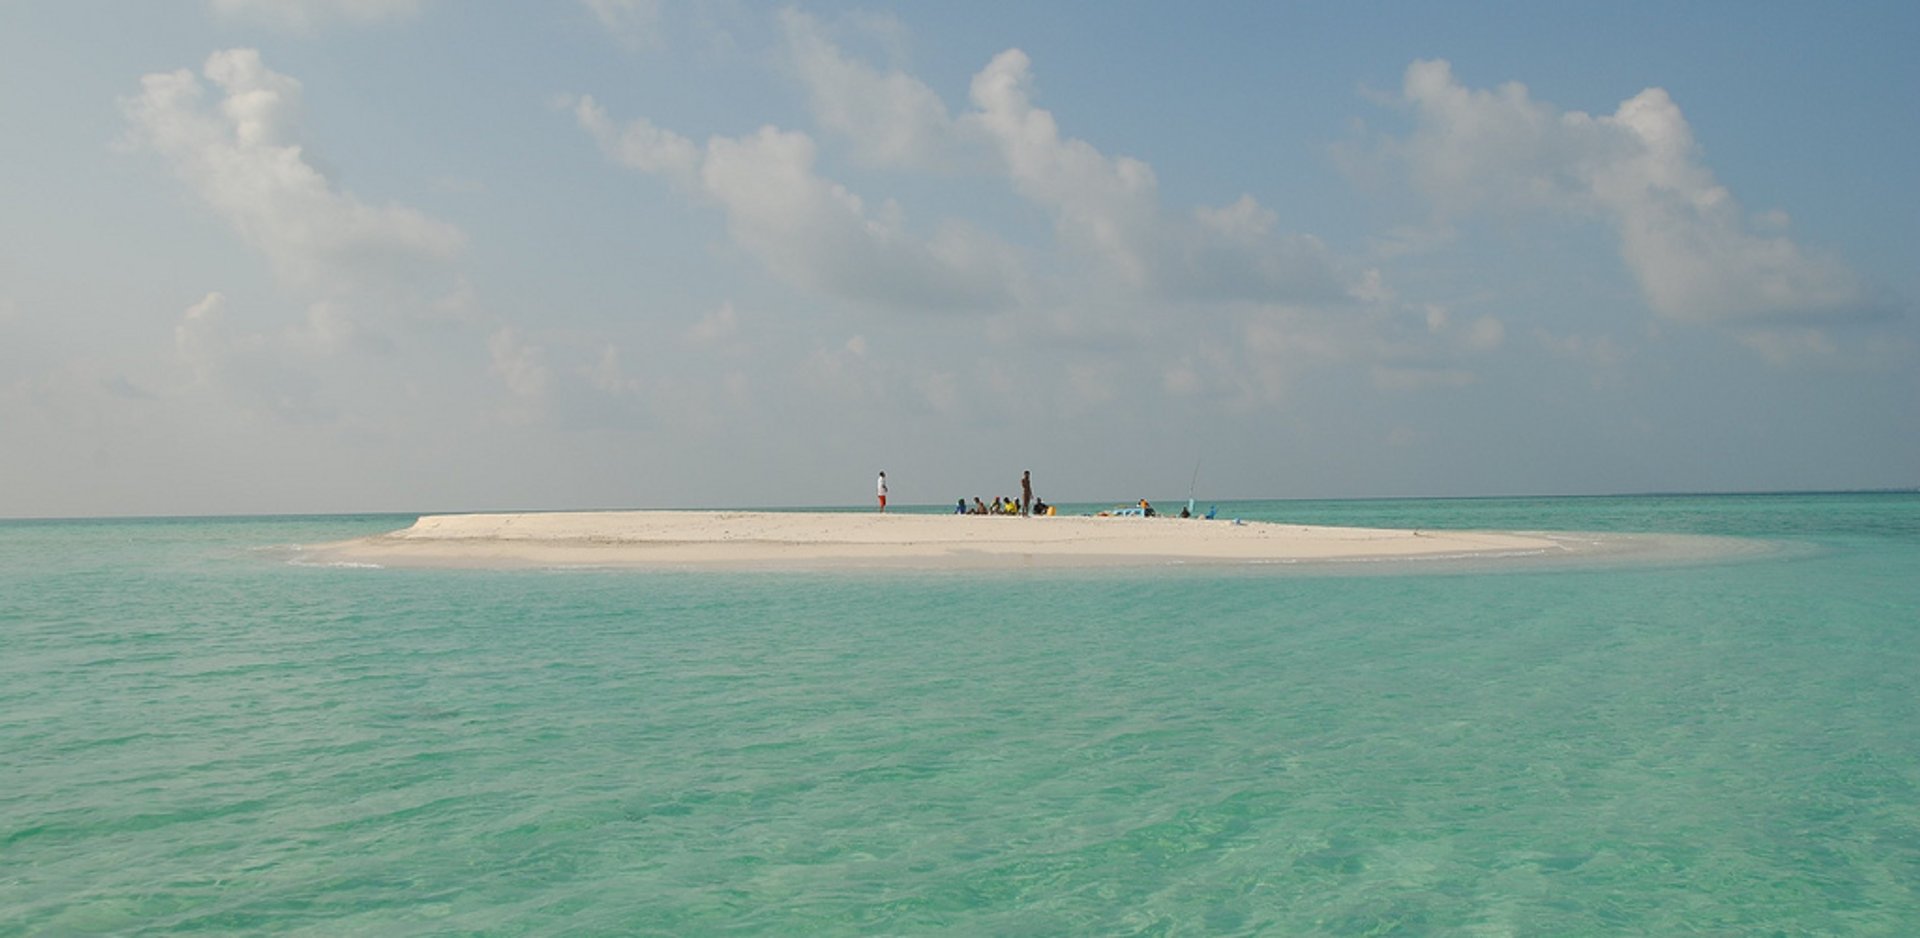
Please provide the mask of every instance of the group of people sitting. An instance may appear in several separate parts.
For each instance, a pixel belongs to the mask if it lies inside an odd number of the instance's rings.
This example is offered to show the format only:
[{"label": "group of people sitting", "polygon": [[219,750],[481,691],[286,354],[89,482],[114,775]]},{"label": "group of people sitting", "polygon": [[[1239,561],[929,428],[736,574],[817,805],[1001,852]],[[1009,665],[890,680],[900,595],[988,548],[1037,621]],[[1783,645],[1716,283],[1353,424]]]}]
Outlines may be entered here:
[{"label": "group of people sitting", "polygon": [[955,514],[976,515],[1002,515],[1017,516],[1024,513],[1036,516],[1050,516],[1056,513],[1055,506],[1048,505],[1043,500],[1035,498],[1031,504],[1029,511],[1023,513],[1021,505],[1017,500],[1006,497],[997,498],[992,503],[985,503],[978,497],[974,497],[972,507],[968,506],[964,498],[956,500]]},{"label": "group of people sitting", "polygon": [[968,515],[1048,516],[1055,513],[1054,508],[1034,496],[1030,470],[1023,471],[1019,482],[1021,495],[1018,500],[1004,496],[996,499],[991,503],[984,503],[977,495],[973,501],[973,506],[969,509],[964,498],[957,499],[954,513]]},{"label": "group of people sitting", "polygon": [[[965,498],[957,499],[953,514],[959,515],[995,515],[1016,516],[1027,514],[1038,516],[1056,515],[1056,508],[1037,498],[1033,499],[1029,510],[1023,512],[1021,502],[1009,497],[1001,497],[989,502],[984,502],[976,496],[969,507]],[[1158,513],[1148,500],[1143,498],[1134,506],[1118,507],[1096,512],[1095,517],[1157,517]],[[1193,518],[1191,501],[1179,511],[1179,518]],[[1217,507],[1211,505],[1203,517],[1209,521],[1216,517]]]}]

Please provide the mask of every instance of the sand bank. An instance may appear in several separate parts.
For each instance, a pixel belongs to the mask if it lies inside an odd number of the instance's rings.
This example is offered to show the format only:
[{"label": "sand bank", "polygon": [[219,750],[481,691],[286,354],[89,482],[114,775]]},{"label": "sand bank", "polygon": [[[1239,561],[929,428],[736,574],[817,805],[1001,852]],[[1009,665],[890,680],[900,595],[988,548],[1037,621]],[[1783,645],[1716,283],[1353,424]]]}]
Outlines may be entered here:
[{"label": "sand bank", "polygon": [[844,569],[877,568],[996,568],[1190,564],[1245,565],[1371,560],[1554,556],[1584,549],[1576,538],[1532,533],[1393,530],[1165,518],[1077,517],[1020,518],[919,514],[711,511],[623,511],[425,516],[404,531],[310,548],[302,553],[305,562],[431,567],[577,567]]}]

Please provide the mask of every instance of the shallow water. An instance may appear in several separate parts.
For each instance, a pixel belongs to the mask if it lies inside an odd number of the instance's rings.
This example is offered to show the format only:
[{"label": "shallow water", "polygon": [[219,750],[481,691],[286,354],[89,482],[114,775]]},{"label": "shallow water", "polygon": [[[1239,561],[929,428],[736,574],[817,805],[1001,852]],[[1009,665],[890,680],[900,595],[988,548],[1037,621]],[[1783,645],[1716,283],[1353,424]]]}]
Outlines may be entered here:
[{"label": "shallow water", "polygon": [[1182,571],[832,574],[430,571],[297,567],[275,548],[393,530],[411,517],[0,522],[0,934],[171,932],[793,934],[1909,934],[1920,928],[1920,496],[1905,494],[1220,504],[1222,517],[1370,526],[1708,534],[1766,546],[1740,559],[1525,571],[1437,568],[1374,576]]}]

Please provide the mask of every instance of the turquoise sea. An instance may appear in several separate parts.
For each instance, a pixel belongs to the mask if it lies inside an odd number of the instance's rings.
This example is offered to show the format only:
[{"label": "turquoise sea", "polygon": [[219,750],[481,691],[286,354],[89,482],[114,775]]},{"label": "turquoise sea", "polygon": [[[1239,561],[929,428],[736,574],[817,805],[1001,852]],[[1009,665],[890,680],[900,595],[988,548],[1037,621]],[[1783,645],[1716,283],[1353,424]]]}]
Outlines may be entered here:
[{"label": "turquoise sea", "polygon": [[1221,502],[1222,517],[1398,527],[1698,533],[1747,539],[1757,550],[1685,563],[1518,569],[1413,563],[1259,570],[1183,569],[858,574],[400,570],[299,565],[295,546],[393,530],[412,516],[0,522],[0,934],[639,935],[1920,935],[1920,494]]}]

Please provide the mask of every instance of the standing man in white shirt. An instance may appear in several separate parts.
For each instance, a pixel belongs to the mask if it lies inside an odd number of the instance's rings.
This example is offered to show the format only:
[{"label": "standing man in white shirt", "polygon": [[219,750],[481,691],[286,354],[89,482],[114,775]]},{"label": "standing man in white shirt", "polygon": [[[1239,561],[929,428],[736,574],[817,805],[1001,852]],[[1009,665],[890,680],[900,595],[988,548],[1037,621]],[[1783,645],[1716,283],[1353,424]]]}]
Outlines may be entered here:
[{"label": "standing man in white shirt", "polygon": [[884,471],[879,472],[877,484],[877,493],[880,512],[884,513],[886,509],[888,490],[886,475]]}]

